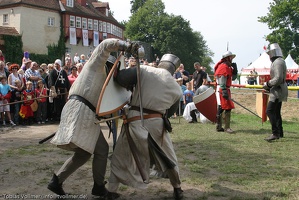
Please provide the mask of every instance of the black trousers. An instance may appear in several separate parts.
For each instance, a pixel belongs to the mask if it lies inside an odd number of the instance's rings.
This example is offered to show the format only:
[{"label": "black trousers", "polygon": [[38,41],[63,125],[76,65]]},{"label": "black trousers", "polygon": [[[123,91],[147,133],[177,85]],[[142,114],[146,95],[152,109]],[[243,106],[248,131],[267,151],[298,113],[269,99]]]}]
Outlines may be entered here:
[{"label": "black trousers", "polygon": [[282,102],[279,102],[277,98],[275,101],[276,102],[269,101],[266,112],[271,124],[272,130],[272,134],[278,136],[283,134],[282,120],[281,113]]}]

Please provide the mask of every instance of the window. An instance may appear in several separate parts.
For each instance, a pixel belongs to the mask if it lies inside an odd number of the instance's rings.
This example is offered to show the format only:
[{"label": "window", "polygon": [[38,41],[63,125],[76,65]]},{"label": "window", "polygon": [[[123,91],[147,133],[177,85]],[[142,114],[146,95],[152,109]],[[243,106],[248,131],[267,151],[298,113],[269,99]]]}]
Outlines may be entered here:
[{"label": "window", "polygon": [[81,28],[81,17],[76,17],[76,28]]},{"label": "window", "polygon": [[49,17],[48,20],[48,26],[55,26],[55,18],[53,17]]},{"label": "window", "polygon": [[93,27],[95,31],[98,31],[98,20],[94,20]]},{"label": "window", "polygon": [[102,29],[103,25],[103,22],[101,21],[99,21],[99,31],[102,32],[103,31],[103,27]]},{"label": "window", "polygon": [[107,33],[103,33],[103,39],[107,39]]},{"label": "window", "polygon": [[88,30],[92,30],[93,28],[93,20],[92,19],[88,19]]},{"label": "window", "polygon": [[75,27],[75,16],[70,16],[70,27]]},{"label": "window", "polygon": [[109,23],[107,23],[107,33],[111,33],[111,24]]},{"label": "window", "polygon": [[71,7],[75,6],[74,5],[74,0],[67,0],[66,2],[66,6]]},{"label": "window", "polygon": [[9,22],[9,15],[7,14],[3,14],[3,24],[8,24]]},{"label": "window", "polygon": [[103,32],[106,32],[106,22],[103,22]]},{"label": "window", "polygon": [[87,19],[86,18],[82,18],[82,27],[83,29],[87,29]]}]

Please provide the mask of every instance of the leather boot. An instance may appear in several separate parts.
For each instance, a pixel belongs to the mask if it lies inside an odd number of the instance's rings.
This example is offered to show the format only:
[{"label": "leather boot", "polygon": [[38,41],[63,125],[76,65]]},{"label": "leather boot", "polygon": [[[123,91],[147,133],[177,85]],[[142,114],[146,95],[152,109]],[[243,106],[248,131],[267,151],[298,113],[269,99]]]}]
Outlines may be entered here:
[{"label": "leather boot", "polygon": [[272,134],[270,137],[264,139],[267,141],[270,142],[276,140],[280,138],[279,135]]},{"label": "leather boot", "polygon": [[59,183],[59,181],[58,177],[54,174],[51,181],[50,182],[47,187],[47,188],[53,192],[58,195],[64,195],[66,194],[63,189],[62,187],[62,183]]},{"label": "leather boot", "polygon": [[114,200],[119,198],[121,196],[117,193],[111,192],[108,191],[107,198],[109,200]]},{"label": "leather boot", "polygon": [[105,197],[108,193],[108,191],[105,187],[105,185],[106,181],[104,184],[100,185],[98,185],[95,181],[92,189],[92,195],[98,196],[101,197]]},{"label": "leather boot", "polygon": [[230,111],[228,112],[224,112],[225,123],[225,127],[224,128],[225,132],[229,133],[233,133],[233,131],[230,127],[230,123],[231,113]]},{"label": "leather boot", "polygon": [[197,122],[196,110],[192,110],[191,112],[190,110],[190,115],[192,118],[192,123],[197,123],[198,121]]},{"label": "leather boot", "polygon": [[220,115],[218,115],[216,116],[217,120],[216,131],[219,132],[224,132],[224,129],[222,127],[222,116]]},{"label": "leather boot", "polygon": [[179,200],[183,199],[183,190],[180,188],[174,188],[174,190],[173,195],[175,200]]}]

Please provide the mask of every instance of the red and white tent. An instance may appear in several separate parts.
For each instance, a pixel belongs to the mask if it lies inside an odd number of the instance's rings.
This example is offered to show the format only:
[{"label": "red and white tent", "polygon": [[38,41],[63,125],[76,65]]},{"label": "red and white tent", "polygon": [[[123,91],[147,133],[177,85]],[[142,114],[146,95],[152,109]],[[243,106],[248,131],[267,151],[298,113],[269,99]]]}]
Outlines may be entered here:
[{"label": "red and white tent", "polygon": [[[263,84],[262,82],[267,80],[269,78],[270,72],[271,62],[269,57],[267,53],[265,51],[264,54],[263,52],[259,58],[258,58],[248,66],[247,67],[242,69],[241,72],[240,80],[240,84],[247,84],[247,77],[254,68],[257,73],[258,73],[259,77],[257,80],[258,80],[258,84]],[[293,59],[289,53],[285,60],[288,72],[287,76],[287,80],[291,78],[289,77],[293,75],[289,73],[292,69],[295,73],[295,71],[299,71],[299,66]]]},{"label": "red and white tent", "polygon": [[247,84],[247,77],[254,68],[256,72],[257,72],[259,76],[268,75],[270,75],[270,71],[271,63],[269,56],[266,52],[263,52],[260,56],[259,58],[258,58],[248,66],[242,69],[241,72],[240,80],[240,84]]}]

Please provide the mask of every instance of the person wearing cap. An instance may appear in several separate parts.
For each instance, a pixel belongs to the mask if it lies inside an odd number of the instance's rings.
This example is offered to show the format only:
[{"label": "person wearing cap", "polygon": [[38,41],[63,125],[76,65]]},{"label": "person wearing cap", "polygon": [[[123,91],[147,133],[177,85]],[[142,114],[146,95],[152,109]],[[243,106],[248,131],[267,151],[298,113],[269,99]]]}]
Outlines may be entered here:
[{"label": "person wearing cap", "polygon": [[[216,131],[218,132],[222,132],[233,133],[233,131],[230,127],[231,110],[234,109],[234,104],[232,100],[231,99],[231,94],[230,87],[232,83],[232,79],[233,81],[237,76],[237,67],[236,63],[232,63],[232,61],[235,57],[236,55],[229,51],[227,51],[222,55],[222,59],[215,65],[214,70],[214,76],[216,80],[217,86],[216,91],[216,95],[218,107],[217,114],[217,120]],[[224,129],[222,126],[222,118],[224,119],[225,123]]]},{"label": "person wearing cap", "polygon": [[266,52],[269,56],[272,63],[270,69],[270,80],[266,82],[263,87],[266,91],[270,93],[269,97],[269,101],[267,106],[266,113],[269,118],[271,125],[272,134],[268,138],[264,139],[269,142],[284,137],[281,113],[282,101],[287,101],[288,94],[288,90],[286,80],[286,73],[287,69],[280,46],[276,43],[272,43],[274,44],[270,44],[270,49]]},{"label": "person wearing cap", "polygon": [[[118,71],[115,79],[121,86],[132,90],[132,96],[128,109],[125,109],[125,115],[127,118],[122,127],[121,132],[115,147],[111,162],[111,171],[109,181],[108,189],[111,194],[116,194],[118,187],[120,183],[137,188],[146,188],[149,181],[151,163],[154,164],[163,174],[167,174],[174,189],[174,199],[183,199],[183,193],[179,173],[178,162],[169,133],[171,130],[170,122],[167,127],[164,123],[177,111],[182,93],[180,86],[173,77],[173,74],[180,63],[180,59],[176,56],[172,54],[165,54],[161,59],[157,68],[143,65],[140,66],[140,86],[137,83],[137,67],[125,69]],[[130,137],[138,148],[135,152],[129,144]],[[143,120],[141,120],[140,114],[140,96],[141,96],[143,111]],[[132,155],[132,150],[136,153],[140,161],[138,164]],[[137,91],[141,85],[142,95]]]},{"label": "person wearing cap", "polygon": [[25,71],[31,67],[31,65],[32,61],[30,60],[25,61],[22,65],[21,68],[24,72],[27,72]]},{"label": "person wearing cap", "polygon": [[54,63],[54,69],[50,72],[49,77],[48,84],[51,91],[54,91],[55,94],[57,94],[53,100],[54,106],[54,112],[52,116],[56,116],[54,120],[59,121],[60,121],[61,113],[67,99],[69,88],[70,90],[70,85],[69,80],[67,74],[63,69],[62,67],[62,63],[60,59],[56,59]]},{"label": "person wearing cap", "polygon": [[[88,161],[93,154],[92,167],[93,180],[94,182],[91,192],[93,196],[105,198],[107,196],[108,192],[105,186],[105,177],[107,161],[109,150],[109,146],[104,136],[100,125],[95,123],[96,119],[96,107],[104,84],[107,77],[107,66],[112,67],[113,63],[110,62],[109,57],[110,52],[124,51],[130,49],[128,44],[125,42],[114,38],[102,41],[95,49],[93,54],[78,77],[73,83],[69,91],[69,95],[68,100],[62,110],[60,123],[55,135],[51,141],[51,143],[56,145],[60,148],[71,151],[73,152],[72,156],[56,171],[48,185],[47,188],[58,195],[65,195],[66,193],[63,188],[63,184],[74,172]],[[57,74],[59,72],[54,69],[51,73]],[[56,63],[56,67],[61,63],[57,59]]]}]

